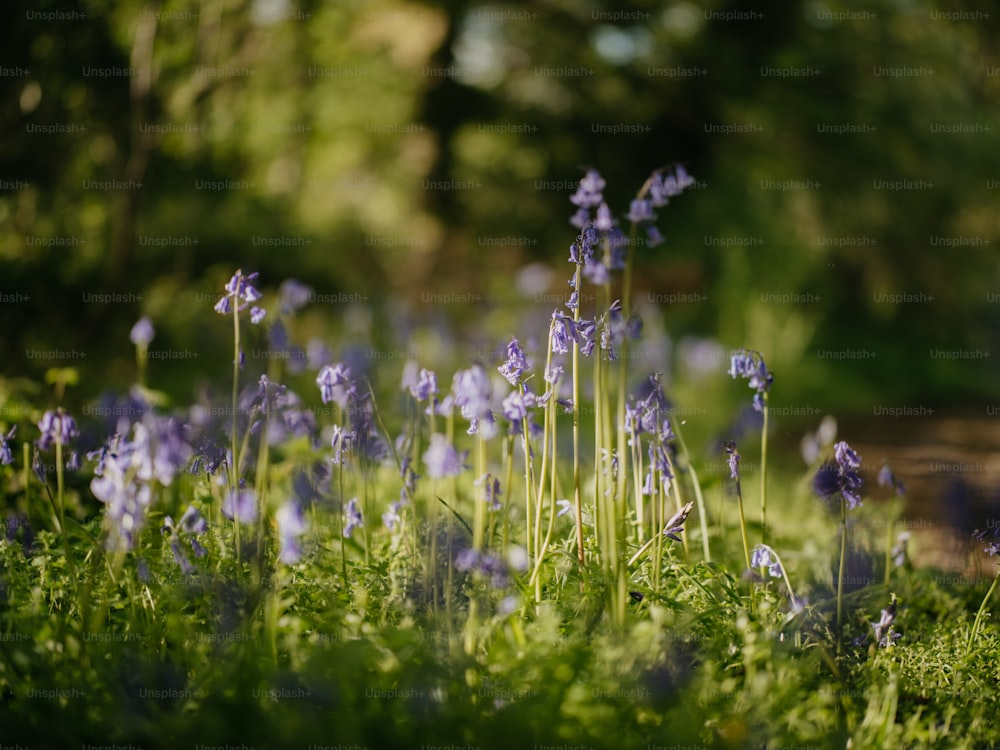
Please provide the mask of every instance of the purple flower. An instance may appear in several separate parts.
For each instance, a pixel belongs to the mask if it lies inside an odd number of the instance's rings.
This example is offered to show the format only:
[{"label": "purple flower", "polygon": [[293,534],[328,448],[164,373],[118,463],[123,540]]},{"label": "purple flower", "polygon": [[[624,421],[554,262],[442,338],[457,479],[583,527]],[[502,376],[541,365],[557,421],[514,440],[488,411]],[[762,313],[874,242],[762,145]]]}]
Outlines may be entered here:
[{"label": "purple flower", "polygon": [[462,572],[474,571],[488,578],[492,587],[500,588],[510,583],[506,565],[500,557],[488,552],[479,552],[472,548],[467,548],[458,552],[455,558],[455,568]]},{"label": "purple flower", "polygon": [[434,478],[440,478],[459,475],[463,469],[464,454],[460,454],[451,444],[445,435],[436,433],[431,436],[430,445],[423,455],[423,460],[427,468],[427,476]]},{"label": "purple flower", "polygon": [[221,508],[223,515],[232,520],[236,520],[245,525],[253,524],[257,515],[257,499],[254,490],[238,489],[228,493]]},{"label": "purple flower", "polygon": [[346,455],[356,441],[356,433],[353,431],[345,431],[340,425],[333,425],[332,430],[331,446],[333,450],[332,464],[337,465],[344,465],[346,460]]},{"label": "purple flower", "polygon": [[281,549],[278,560],[285,564],[293,564],[299,561],[302,555],[302,550],[299,538],[306,531],[308,527],[300,506],[294,499],[290,499],[278,508],[275,516],[278,527],[278,533],[281,545]]},{"label": "purple flower", "polygon": [[13,457],[10,445],[14,438],[17,429],[17,425],[13,425],[6,435],[0,435],[0,464],[5,465],[9,465],[13,463]]},{"label": "purple flower", "polygon": [[776,556],[771,548],[767,545],[758,545],[751,551],[751,567],[755,569],[764,567],[768,568],[769,575],[773,578],[778,578],[782,577],[782,570]]},{"label": "purple flower", "polygon": [[1000,555],[1000,525],[996,525],[990,530],[975,530],[972,535],[974,539],[980,542],[986,542],[989,538],[993,540],[988,543],[984,550],[992,557]]},{"label": "purple flower", "polygon": [[606,284],[610,282],[610,272],[607,266],[603,262],[590,259],[584,266],[582,273],[585,279],[592,284],[598,286]]},{"label": "purple flower", "polygon": [[524,370],[528,368],[528,363],[524,352],[521,348],[517,339],[513,337],[507,347],[507,358],[497,369],[512,386],[517,386],[522,374]]},{"label": "purple flower", "polygon": [[529,416],[529,410],[535,408],[536,404],[536,398],[534,393],[524,387],[523,390],[519,388],[513,391],[506,397],[502,403],[502,411],[505,418],[515,425],[518,425]]},{"label": "purple flower", "polygon": [[689,502],[679,510],[666,524],[663,533],[668,538],[678,542],[682,541],[678,535],[684,531],[684,524],[693,507],[693,502]]},{"label": "purple flower", "polygon": [[259,307],[255,306],[251,308],[250,318],[250,322],[255,325],[260,323],[264,319],[266,315],[266,311]]},{"label": "purple flower", "polygon": [[557,513],[557,517],[565,515],[569,513],[574,510],[573,504],[570,500],[566,499],[561,499],[556,502],[556,504],[560,509]]},{"label": "purple flower", "polygon": [[650,247],[655,247],[661,245],[665,241],[659,229],[654,225],[650,225],[646,227],[647,239],[647,245]]},{"label": "purple flower", "polygon": [[42,450],[46,450],[58,441],[63,445],[67,445],[73,438],[77,437],[79,433],[74,419],[60,408],[56,411],[46,411],[38,425],[41,435],[36,445]]},{"label": "purple flower", "polygon": [[571,203],[582,208],[591,208],[600,205],[603,201],[603,197],[602,192],[606,183],[597,170],[593,169],[589,169],[581,180],[577,190],[570,199]]},{"label": "purple flower", "polygon": [[349,401],[356,393],[356,387],[351,384],[351,373],[350,368],[341,363],[334,365],[327,365],[322,368],[317,376],[316,383],[320,386],[322,403],[326,404],[333,401],[342,409],[347,407]]},{"label": "purple flower", "polygon": [[501,495],[499,479],[494,477],[491,473],[486,473],[474,482],[474,486],[482,488],[483,494],[482,498],[490,509],[495,511],[501,509],[501,504],[499,499]]},{"label": "purple flower", "polygon": [[756,411],[763,411],[766,402],[765,396],[773,382],[773,374],[768,371],[761,355],[757,352],[744,349],[732,353],[729,372],[730,376],[735,379],[741,377],[749,380],[748,386],[758,391],[754,397],[753,403]]},{"label": "purple flower", "polygon": [[572,347],[572,343],[579,340],[575,323],[573,319],[560,312],[559,310],[555,310],[552,316],[552,320],[550,330],[550,344],[552,353],[561,354],[570,352]]},{"label": "purple flower", "polygon": [[[488,439],[496,434],[497,428],[494,422],[490,402],[491,388],[488,376],[485,369],[477,364],[466,370],[459,371],[454,375],[452,390],[454,397],[454,403],[460,407],[463,416],[470,421],[469,434],[478,434],[482,428],[483,437]],[[480,428],[480,419],[484,423]]]},{"label": "purple flower", "polygon": [[872,624],[875,641],[880,648],[888,648],[894,642],[900,638],[902,634],[893,631],[893,627],[897,605],[897,601],[894,594],[888,608],[881,610],[880,618],[878,622]]},{"label": "purple flower", "polygon": [[577,322],[577,329],[580,342],[580,353],[588,357],[592,355],[597,342],[596,334],[597,330],[597,323],[593,320],[581,320]]},{"label": "purple flower", "polygon": [[155,333],[151,320],[148,316],[143,316],[135,323],[130,332],[130,339],[133,344],[139,347],[147,347],[154,337]]},{"label": "purple flower", "polygon": [[241,270],[237,270],[225,287],[226,293],[214,307],[215,311],[225,315],[232,314],[234,302],[237,312],[241,312],[248,306],[261,299],[263,295],[252,285],[256,283],[259,273],[254,273],[244,276]]},{"label": "purple flower", "polygon": [[630,210],[626,218],[631,222],[638,224],[645,221],[654,221],[656,217],[652,210],[653,208],[651,201],[639,199],[631,201]]},{"label": "purple flower", "polygon": [[891,488],[894,495],[901,496],[905,495],[905,488],[902,482],[897,479],[888,464],[884,464],[878,475],[877,481],[879,486]]},{"label": "purple flower", "polygon": [[724,444],[724,448],[728,456],[728,462],[731,475],[731,479],[740,480],[739,467],[740,455],[736,447],[735,442],[731,441],[726,441]]},{"label": "purple flower", "polygon": [[348,502],[344,510],[346,521],[343,531],[343,536],[350,538],[355,528],[364,527],[364,521],[360,509],[357,496]]},{"label": "purple flower", "polygon": [[423,401],[431,399],[438,393],[438,388],[436,374],[432,371],[421,367],[414,383],[409,384],[408,388],[413,398],[419,401]]},{"label": "purple flower", "polygon": [[607,204],[602,202],[597,209],[594,225],[594,228],[602,232],[608,232],[613,229],[614,223],[611,211]]},{"label": "purple flower", "polygon": [[313,289],[295,279],[288,279],[283,282],[279,288],[279,295],[280,297],[279,308],[282,314],[289,315],[295,312],[303,307],[311,301],[313,297]]},{"label": "purple flower", "polygon": [[850,448],[845,441],[840,441],[834,446],[836,463],[825,463],[817,472],[813,481],[813,488],[817,495],[824,499],[830,499],[839,494],[847,503],[848,509],[852,509],[861,505],[861,498],[858,491],[862,485],[862,480],[857,471],[860,466],[860,458],[854,450]]}]

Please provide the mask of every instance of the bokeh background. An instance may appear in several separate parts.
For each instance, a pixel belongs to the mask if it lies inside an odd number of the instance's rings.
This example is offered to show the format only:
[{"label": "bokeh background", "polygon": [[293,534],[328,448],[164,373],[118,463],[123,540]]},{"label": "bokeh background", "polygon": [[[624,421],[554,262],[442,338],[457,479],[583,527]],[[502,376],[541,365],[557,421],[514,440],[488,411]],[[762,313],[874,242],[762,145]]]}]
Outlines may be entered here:
[{"label": "bokeh background", "polygon": [[[233,270],[258,271],[273,320],[281,282],[292,277],[310,285],[315,297],[287,331],[315,365],[321,358],[353,356],[376,378],[396,382],[404,359],[448,369],[491,358],[512,335],[537,339],[567,289],[570,197],[586,166],[602,171],[612,209],[621,214],[653,168],[681,164],[699,181],[659,213],[664,245],[637,248],[636,300],[646,325],[647,347],[633,372],[660,370],[678,399],[721,423],[747,394],[725,376],[728,349],[744,345],[761,351],[778,378],[773,399],[779,433],[796,445],[803,425],[835,412],[865,440],[874,422],[885,426],[882,442],[914,434],[945,415],[959,415],[985,451],[999,407],[1000,265],[996,257],[1000,190],[1000,15],[984,2],[881,0],[864,4],[824,2],[443,3],[262,0],[63,2],[16,0],[6,3],[0,99],[0,352],[7,423],[18,400],[51,401],[52,368],[73,368],[79,378],[61,397],[77,408],[134,382],[136,364],[127,333],[141,314],[156,326],[150,384],[177,402],[212,384],[228,387],[232,329],[211,308]],[[313,387],[308,369],[296,381],[303,392]],[[268,349],[261,332],[248,351]]]}]

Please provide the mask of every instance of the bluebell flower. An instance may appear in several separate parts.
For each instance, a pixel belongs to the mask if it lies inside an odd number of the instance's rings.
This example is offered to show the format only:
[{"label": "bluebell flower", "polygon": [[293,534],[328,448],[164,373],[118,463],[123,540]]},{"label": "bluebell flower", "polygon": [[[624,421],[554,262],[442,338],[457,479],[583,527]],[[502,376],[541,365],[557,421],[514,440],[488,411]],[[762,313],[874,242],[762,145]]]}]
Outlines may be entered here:
[{"label": "bluebell flower", "polygon": [[735,441],[726,441],[724,444],[724,448],[728,456],[728,464],[731,476],[731,479],[740,480],[739,467],[740,455],[736,447]]},{"label": "bluebell flower", "polygon": [[600,205],[603,201],[603,196],[602,191],[607,184],[596,169],[588,169],[584,177],[581,179],[577,190],[570,199],[571,203],[582,208],[591,208]]},{"label": "bluebell flower", "polygon": [[557,517],[566,515],[574,510],[573,504],[570,500],[566,499],[557,500],[556,504],[559,509],[557,513]]},{"label": "bluebell flower", "polygon": [[364,521],[360,509],[357,496],[348,502],[344,509],[346,522],[343,531],[343,536],[350,538],[355,528],[364,527]]},{"label": "bluebell flower", "polygon": [[626,218],[631,222],[638,224],[645,221],[654,221],[656,217],[654,213],[651,201],[642,199],[632,200],[630,206],[630,210]]},{"label": "bluebell flower", "polygon": [[668,538],[678,542],[682,541],[678,535],[684,531],[684,525],[693,507],[693,502],[688,502],[666,523],[663,534]]},{"label": "bluebell flower", "polygon": [[63,445],[68,445],[70,441],[79,435],[75,420],[61,408],[55,411],[46,411],[38,425],[41,435],[36,445],[43,450],[48,449],[58,441]]},{"label": "bluebell flower", "polygon": [[422,367],[418,372],[415,382],[409,386],[409,390],[414,399],[418,401],[423,401],[431,399],[438,393],[438,387],[436,375],[433,371]]},{"label": "bluebell flower", "polygon": [[603,262],[592,259],[585,264],[582,271],[583,276],[588,282],[597,286],[606,284],[610,282],[610,272],[607,266]]},{"label": "bluebell flower", "polygon": [[344,465],[348,454],[356,439],[356,432],[344,430],[340,425],[333,425],[332,430],[331,445],[333,452],[332,463],[335,465]]},{"label": "bluebell flower", "polygon": [[515,389],[506,397],[502,403],[502,411],[505,418],[515,425],[520,425],[521,421],[529,417],[529,410],[535,408],[536,404],[536,398],[534,393],[525,387]]},{"label": "bluebell flower", "polygon": [[130,332],[130,341],[135,345],[141,347],[146,347],[153,340],[155,333],[151,320],[148,316],[142,316],[134,325]]},{"label": "bluebell flower", "polygon": [[232,314],[234,303],[238,312],[242,312],[248,306],[261,299],[263,295],[252,285],[256,283],[259,273],[244,275],[241,270],[237,270],[225,287],[226,294],[217,302],[214,308],[216,312],[226,315]]},{"label": "bluebell flower", "polygon": [[646,227],[647,239],[647,245],[650,247],[655,247],[661,245],[665,240],[658,228],[654,225],[650,225]]},{"label": "bluebell flower", "polygon": [[893,628],[898,602],[893,594],[889,607],[881,610],[880,618],[878,622],[872,624],[874,632],[874,638],[878,647],[883,648],[887,648],[900,638],[902,634],[894,632]]},{"label": "bluebell flower", "polygon": [[10,444],[13,440],[16,433],[17,425],[13,425],[6,435],[0,435],[0,465],[9,465],[13,463],[13,457]]},{"label": "bluebell flower", "polygon": [[1000,525],[995,525],[992,529],[984,530],[975,530],[972,535],[974,539],[980,542],[988,542],[984,550],[990,557],[1000,556]]},{"label": "bluebell flower", "polygon": [[500,588],[509,584],[509,577],[506,564],[501,558],[489,552],[479,552],[472,548],[466,548],[457,553],[455,559],[455,568],[462,572],[474,571],[489,579],[491,587]]},{"label": "bluebell flower", "polygon": [[313,293],[313,289],[295,279],[288,279],[283,282],[279,288],[279,308],[282,314],[289,315],[297,311],[306,305],[311,301]]},{"label": "bluebell flower", "polygon": [[507,356],[503,363],[498,367],[498,371],[509,382],[511,386],[517,386],[520,380],[524,370],[528,369],[528,364],[526,356],[517,339],[513,336],[506,348]]},{"label": "bluebell flower", "polygon": [[588,357],[592,355],[597,342],[597,325],[595,320],[584,319],[577,322],[577,330],[580,343],[580,353],[584,356]]},{"label": "bluebell flower", "polygon": [[858,491],[862,485],[862,480],[857,471],[860,467],[860,458],[854,450],[850,448],[845,441],[840,441],[834,446],[836,463],[826,463],[817,471],[813,481],[813,489],[819,497],[828,500],[838,495],[842,496],[847,503],[848,510],[861,505],[861,498]]},{"label": "bluebell flower", "polygon": [[222,505],[221,511],[225,517],[245,525],[250,525],[255,522],[257,515],[257,499],[256,494],[253,490],[243,489],[237,489],[227,493]]},{"label": "bluebell flower", "polygon": [[334,365],[327,365],[322,368],[317,376],[316,381],[321,391],[321,399],[324,404],[334,401],[341,409],[346,408],[351,397],[356,394],[356,388],[351,382],[351,373],[350,368],[341,363]]},{"label": "bluebell flower", "polygon": [[496,434],[497,430],[490,405],[491,387],[486,370],[477,364],[468,369],[456,372],[453,381],[452,392],[455,404],[460,407],[463,417],[470,421],[469,434],[476,434],[482,432],[483,437],[488,439]]},{"label": "bluebell flower", "polygon": [[494,477],[491,473],[486,473],[474,482],[474,486],[478,487],[482,489],[482,498],[489,508],[494,511],[500,510],[502,506],[500,500],[501,495],[499,479]]},{"label": "bluebell flower", "polygon": [[782,577],[782,572],[780,564],[772,549],[767,545],[760,544],[753,548],[751,555],[751,567],[755,569],[765,567],[768,569],[769,575],[773,578],[778,578]]},{"label": "bluebell flower", "polygon": [[594,228],[601,232],[608,232],[612,230],[614,226],[614,220],[610,209],[606,203],[602,202],[597,209],[594,224]]},{"label": "bluebell flower", "polygon": [[430,439],[430,444],[423,456],[423,461],[427,468],[427,476],[434,478],[440,478],[459,475],[464,468],[464,454],[460,454],[451,444],[444,434],[434,433]]},{"label": "bluebell flower", "polygon": [[398,525],[402,520],[399,512],[402,508],[404,504],[402,500],[392,501],[388,510],[382,515],[383,523],[389,531],[395,531]]},{"label": "bluebell flower", "polygon": [[879,486],[891,488],[894,495],[901,496],[905,495],[905,487],[902,482],[897,479],[888,464],[884,464],[880,470],[877,480]]},{"label": "bluebell flower", "polygon": [[282,564],[295,564],[301,559],[302,553],[300,538],[309,527],[298,503],[293,499],[289,499],[278,508],[275,515],[281,547],[278,559]]},{"label": "bluebell flower", "polygon": [[565,354],[572,350],[574,341],[580,340],[576,330],[576,324],[571,317],[557,310],[552,313],[552,323],[549,329],[549,339],[553,354]]},{"label": "bluebell flower", "polygon": [[264,319],[266,315],[266,311],[259,307],[255,306],[251,308],[250,319],[251,324],[258,324]]},{"label": "bluebell flower", "polygon": [[756,390],[753,402],[756,411],[764,411],[765,397],[773,382],[773,374],[768,371],[761,355],[757,352],[744,349],[732,353],[729,373],[732,378],[743,378],[749,380],[748,386]]}]

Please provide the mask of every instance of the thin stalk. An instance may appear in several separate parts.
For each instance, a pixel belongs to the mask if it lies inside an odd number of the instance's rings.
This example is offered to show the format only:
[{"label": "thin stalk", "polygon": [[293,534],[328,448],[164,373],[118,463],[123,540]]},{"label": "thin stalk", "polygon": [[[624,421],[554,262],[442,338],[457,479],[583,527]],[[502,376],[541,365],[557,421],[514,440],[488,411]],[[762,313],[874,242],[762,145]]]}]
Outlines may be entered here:
[{"label": "thin stalk", "polygon": [[847,501],[841,496],[841,552],[838,579],[837,594],[837,601],[836,622],[838,629],[842,621],[842,594],[844,574],[845,574],[847,546],[847,524],[846,507]]},{"label": "thin stalk", "polygon": [[994,578],[993,582],[982,602],[976,616],[969,638],[967,646],[967,651],[971,651],[973,645],[978,632],[988,604],[992,596],[1000,581],[1000,567],[997,574]]},{"label": "thin stalk", "polygon": [[765,392],[763,396],[764,403],[763,410],[763,422],[761,438],[761,505],[762,527],[762,543],[767,544],[766,504],[767,494],[767,442],[769,414],[768,403],[768,394]]},{"label": "thin stalk", "polygon": [[[574,506],[576,515],[577,533],[578,560],[581,566],[585,564],[583,530],[580,461],[580,380],[579,363],[580,351],[579,342],[574,338],[572,351],[573,389],[573,466]],[[579,290],[581,283],[581,264],[576,265],[574,289]],[[574,312],[574,324],[580,323],[579,300]]]}]

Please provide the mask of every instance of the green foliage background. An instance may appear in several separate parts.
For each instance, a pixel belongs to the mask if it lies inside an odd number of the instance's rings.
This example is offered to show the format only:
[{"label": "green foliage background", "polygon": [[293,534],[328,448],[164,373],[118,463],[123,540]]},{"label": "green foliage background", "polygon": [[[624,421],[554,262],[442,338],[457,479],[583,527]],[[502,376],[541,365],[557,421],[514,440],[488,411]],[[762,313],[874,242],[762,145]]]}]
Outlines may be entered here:
[{"label": "green foliage background", "polygon": [[[692,303],[646,305],[647,324],[672,338],[715,336],[725,347],[752,346],[778,371],[787,403],[871,413],[873,403],[971,404],[977,410],[997,394],[990,358],[951,361],[929,356],[931,350],[996,351],[1000,280],[996,258],[1000,68],[997,13],[984,18],[978,4],[879,0],[860,10],[849,4],[781,2],[762,7],[718,2],[508,4],[308,1],[96,2],[19,2],[4,6],[7,75],[0,77],[0,285],[5,375],[38,378],[49,366],[76,366],[85,374],[73,399],[132,382],[134,365],[126,334],[140,314],[150,314],[159,332],[153,348],[198,351],[197,359],[171,361],[155,385],[179,395],[226,370],[225,326],[212,324],[211,302],[235,267],[260,271],[265,288],[295,276],[338,302],[314,305],[300,335],[344,336],[360,345],[396,348],[421,321],[466,333],[475,346],[493,346],[519,330],[511,311],[530,302],[515,284],[516,270],[531,262],[553,269],[547,289],[564,295],[572,184],[589,164],[605,174],[613,209],[620,212],[653,167],[681,162],[700,185],[660,213],[666,245],[640,249],[637,299],[699,294]],[[925,180],[932,189],[876,190],[875,181]],[[767,180],[813,181],[814,190],[763,189]],[[99,191],[88,181],[133,180],[142,189]],[[927,302],[892,304],[875,301],[883,294],[927,295]],[[832,360],[820,351],[873,352],[865,359]],[[969,125],[980,132],[942,134],[939,125]],[[837,248],[825,238],[862,238],[865,244]],[[770,68],[807,70],[794,78],[762,74]],[[760,241],[752,246],[718,246],[714,238]],[[754,132],[712,133],[717,125],[741,125]],[[840,134],[820,130],[847,123],[863,132]],[[937,237],[970,239],[974,244],[943,247]],[[34,351],[85,353],[42,360]],[[889,76],[885,69],[911,68],[921,75]],[[777,303],[786,294],[807,295],[803,303]],[[469,294],[473,304],[435,303]],[[126,295],[108,303],[92,301],[99,294]],[[647,369],[675,369],[676,361],[661,361]],[[603,133],[610,124],[640,132]],[[56,124],[76,132],[37,132]],[[375,310],[358,317],[359,301]],[[204,188],[223,179],[231,189]]]}]

